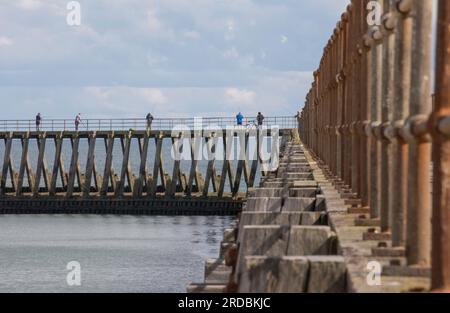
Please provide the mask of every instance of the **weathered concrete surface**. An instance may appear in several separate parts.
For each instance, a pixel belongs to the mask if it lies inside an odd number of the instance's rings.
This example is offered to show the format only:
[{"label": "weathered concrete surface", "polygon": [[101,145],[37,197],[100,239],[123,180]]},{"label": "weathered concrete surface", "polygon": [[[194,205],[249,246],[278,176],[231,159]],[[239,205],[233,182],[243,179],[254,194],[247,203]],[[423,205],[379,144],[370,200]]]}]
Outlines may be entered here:
[{"label": "weathered concrete surface", "polygon": [[[372,293],[387,292],[394,293],[416,291],[429,290],[430,286],[430,279],[421,277],[409,277],[381,276],[381,285],[373,285],[368,283],[368,279],[370,272],[368,268],[369,263],[374,261],[379,263],[382,267],[387,266],[393,261],[402,262],[401,258],[391,257],[373,257],[372,250],[378,246],[379,241],[371,241],[363,240],[364,234],[368,233],[369,229],[374,227],[362,226],[357,226],[355,222],[358,218],[360,214],[353,214],[349,213],[350,209],[335,188],[331,186],[320,168],[312,166],[314,175],[325,198],[327,208],[329,223],[331,227],[338,237],[338,253],[343,256],[347,269],[347,292],[353,292]],[[305,155],[312,165],[313,158],[307,150]]]},{"label": "weathered concrete surface", "polygon": [[343,258],[335,256],[310,256],[306,257],[300,256],[270,257],[260,256],[262,257],[253,256],[245,258],[245,268],[241,280],[239,292],[262,293],[273,293],[277,292],[292,293],[302,293],[306,292],[319,293],[344,292],[346,281],[346,266]]},{"label": "weathered concrete surface", "polygon": [[[389,241],[364,240],[364,236],[378,230],[376,221],[368,221],[360,214],[368,212],[358,207],[358,199],[348,199],[351,195],[350,191],[342,187],[339,191],[334,183],[328,180],[325,173],[311,155],[298,144],[287,143],[280,162],[284,165],[278,172],[269,174],[261,183],[261,188],[249,189],[248,200],[242,212],[235,232],[229,231],[227,236],[231,240],[224,240],[222,258],[228,256],[227,261],[228,267],[222,263],[212,264],[205,281],[216,284],[204,287],[218,290],[223,287],[225,276],[229,276],[227,291],[256,292],[401,292],[429,290],[429,278],[413,277],[381,276],[381,285],[372,284],[369,262],[376,261],[380,266],[380,272],[404,272],[405,259],[402,255],[382,254],[392,248]],[[289,175],[296,172],[300,175]],[[410,273],[415,271],[407,269]],[[397,264],[402,266],[392,267]]]},{"label": "weathered concrete surface", "polygon": [[330,227],[326,226],[293,226],[290,230],[289,242],[287,254],[292,256],[299,255],[305,256],[314,255],[328,255],[336,253],[336,241],[337,239],[335,233],[331,231]]},{"label": "weathered concrete surface", "polygon": [[247,225],[310,225],[323,225],[327,222],[324,216],[321,212],[283,212],[279,213],[257,212],[246,212],[241,213],[240,225],[244,226]]},{"label": "weathered concrete surface", "polygon": [[221,259],[208,259],[205,263],[205,284],[223,284],[227,282],[232,272],[231,268],[225,265],[225,262]]},{"label": "weathered concrete surface", "polygon": [[276,197],[251,197],[253,198],[248,198],[247,203],[246,210],[252,211],[269,212],[280,212],[282,207],[282,198]]},{"label": "weathered concrete surface", "polygon": [[254,256],[245,258],[243,273],[239,288],[239,292],[248,293],[300,293],[306,290],[308,275],[309,263],[306,257],[257,257]]},{"label": "weathered concrete surface", "polygon": [[193,283],[188,285],[187,289],[187,293],[224,293],[226,290],[226,284],[205,284],[207,283],[199,284],[195,284]]},{"label": "weathered concrete surface", "polygon": [[310,263],[309,278],[306,292],[312,293],[327,293],[346,292],[346,279],[347,269],[344,258],[340,256],[310,256],[308,259]]}]

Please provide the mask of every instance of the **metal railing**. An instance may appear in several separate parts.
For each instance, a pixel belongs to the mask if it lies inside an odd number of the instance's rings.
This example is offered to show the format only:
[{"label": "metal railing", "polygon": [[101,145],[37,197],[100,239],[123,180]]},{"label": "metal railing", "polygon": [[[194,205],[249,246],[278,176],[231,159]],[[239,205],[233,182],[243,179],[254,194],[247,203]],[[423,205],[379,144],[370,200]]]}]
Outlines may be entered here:
[{"label": "metal railing", "polygon": [[[313,84],[300,117],[300,129],[302,140],[315,155],[329,177],[344,195],[360,200],[361,206],[360,211],[367,211],[373,223],[381,228],[378,238],[390,238],[394,249],[403,250],[407,260],[407,271],[419,268],[432,270],[432,289],[437,290],[450,290],[450,126],[450,0],[439,0],[437,34],[435,103],[433,107],[431,93],[433,0],[379,0],[375,1],[384,12],[379,26],[368,26],[366,6],[372,1],[352,0],[327,45]],[[431,177],[431,166],[435,171]]]},{"label": "metal railing", "polygon": [[[224,117],[208,117],[204,118],[157,118],[153,120],[151,130],[171,130],[180,125],[187,126],[191,129],[195,127],[208,127],[217,126],[221,128],[236,125],[236,119]],[[128,118],[126,119],[83,119],[77,129],[81,131],[103,131],[138,130],[146,130],[148,121],[144,118]],[[75,119],[47,119],[43,118],[38,129],[44,131],[75,131]],[[34,120],[0,120],[0,131],[37,131],[36,121]],[[279,116],[277,117],[265,117],[263,125],[268,126],[277,126],[281,129],[293,129],[298,127],[298,121],[296,117],[290,116]],[[243,123],[244,126],[250,126],[255,124],[256,118],[246,118]]]}]

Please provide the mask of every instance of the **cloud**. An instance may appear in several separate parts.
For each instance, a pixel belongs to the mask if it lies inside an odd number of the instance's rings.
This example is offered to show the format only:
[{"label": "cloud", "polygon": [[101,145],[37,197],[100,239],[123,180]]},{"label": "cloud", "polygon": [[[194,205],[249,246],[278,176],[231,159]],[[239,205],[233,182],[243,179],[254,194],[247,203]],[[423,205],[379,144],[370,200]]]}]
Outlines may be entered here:
[{"label": "cloud", "polygon": [[41,1],[39,0],[18,0],[16,3],[17,6],[22,9],[27,10],[35,10],[41,7],[42,5]]},{"label": "cloud", "polygon": [[151,33],[155,33],[159,32],[163,29],[163,25],[159,18],[157,17],[156,12],[156,11],[152,9],[147,12],[147,16],[148,20],[147,19],[148,25],[148,29]]},{"label": "cloud", "polygon": [[[66,0],[17,0],[12,1],[0,1],[0,30],[7,30],[0,39],[0,96],[4,102],[16,104],[1,116],[14,118],[36,107],[56,115],[65,115],[80,110],[91,115],[113,117],[139,115],[150,110],[158,115],[189,116],[195,114],[228,115],[244,104],[248,115],[261,110],[268,114],[295,113],[302,104],[313,77],[308,74],[318,66],[323,48],[348,1],[344,0],[263,0],[259,1],[249,0],[218,1],[206,0],[108,0],[82,1],[83,24],[77,28],[66,26]],[[290,44],[280,44],[283,35]]]},{"label": "cloud", "polygon": [[13,43],[12,39],[11,39],[7,37],[0,37],[0,47],[5,46],[11,46]]},{"label": "cloud", "polygon": [[223,54],[224,58],[229,59],[238,59],[240,55],[238,49],[237,51],[236,47],[233,47],[225,51],[224,52]]},{"label": "cloud", "polygon": [[227,101],[237,104],[250,104],[254,102],[256,96],[255,92],[248,90],[243,90],[235,88],[230,88],[225,91],[225,94]]},{"label": "cloud", "polygon": [[160,89],[149,88],[151,89],[142,89],[138,90],[138,91],[146,101],[147,101],[151,104],[158,105],[163,105],[165,104],[169,101]]}]

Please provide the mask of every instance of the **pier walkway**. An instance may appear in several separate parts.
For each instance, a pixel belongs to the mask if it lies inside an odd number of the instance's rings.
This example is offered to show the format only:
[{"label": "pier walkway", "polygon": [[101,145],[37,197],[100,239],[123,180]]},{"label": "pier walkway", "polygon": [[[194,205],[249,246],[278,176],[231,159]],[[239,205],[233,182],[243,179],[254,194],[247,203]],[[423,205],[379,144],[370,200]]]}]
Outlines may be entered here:
[{"label": "pier walkway", "polygon": [[[298,125],[290,129],[266,124],[262,127],[211,126],[214,121],[210,120],[200,128],[190,129],[189,125],[171,130],[79,130],[40,131],[14,130],[0,132],[0,140],[4,142],[0,149],[4,158],[0,169],[0,213],[78,213],[131,214],[221,214],[234,215],[241,209],[247,189],[253,187],[257,179],[278,161],[279,146],[291,138],[293,133],[297,133]],[[51,165],[46,161],[50,154]],[[282,121],[286,124],[287,119],[277,118]],[[294,116],[289,120],[298,122]],[[119,162],[120,168],[114,168]]]}]

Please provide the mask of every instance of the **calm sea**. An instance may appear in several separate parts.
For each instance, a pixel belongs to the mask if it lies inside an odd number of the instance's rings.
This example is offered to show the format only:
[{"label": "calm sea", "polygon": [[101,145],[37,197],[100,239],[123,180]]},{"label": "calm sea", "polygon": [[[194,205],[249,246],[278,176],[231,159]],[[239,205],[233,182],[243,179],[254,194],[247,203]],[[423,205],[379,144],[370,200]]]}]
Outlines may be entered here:
[{"label": "calm sea", "polygon": [[[203,282],[205,258],[218,257],[220,242],[223,236],[223,230],[229,226],[232,221],[232,217],[165,217],[161,216],[147,217],[118,216],[68,215],[20,215],[0,216],[0,292],[185,292],[188,282]],[[80,266],[81,286],[68,286],[67,277],[70,271],[65,268],[70,261],[77,261]]]}]

